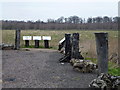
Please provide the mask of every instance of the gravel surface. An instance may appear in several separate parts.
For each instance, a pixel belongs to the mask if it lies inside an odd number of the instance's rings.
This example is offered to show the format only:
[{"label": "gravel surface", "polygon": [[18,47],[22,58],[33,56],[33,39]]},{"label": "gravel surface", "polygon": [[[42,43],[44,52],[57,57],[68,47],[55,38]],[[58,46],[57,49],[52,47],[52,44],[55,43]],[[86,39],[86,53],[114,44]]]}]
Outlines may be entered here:
[{"label": "gravel surface", "polygon": [[54,50],[40,49],[31,49],[30,51],[20,50],[19,51],[15,50],[3,50],[2,59],[3,79],[3,88],[87,88],[90,82],[98,76],[94,73],[81,73],[74,70],[73,71],[73,67],[68,63],[62,64],[59,63],[59,60],[63,55],[59,53],[60,52]]}]

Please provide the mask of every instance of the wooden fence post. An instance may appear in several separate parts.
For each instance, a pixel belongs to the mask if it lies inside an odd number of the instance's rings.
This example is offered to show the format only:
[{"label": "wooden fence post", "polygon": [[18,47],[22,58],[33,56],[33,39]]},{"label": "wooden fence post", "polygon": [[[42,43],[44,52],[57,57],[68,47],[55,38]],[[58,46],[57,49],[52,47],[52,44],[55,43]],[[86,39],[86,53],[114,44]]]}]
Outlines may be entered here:
[{"label": "wooden fence post", "polygon": [[[120,39],[120,0],[118,3],[118,45],[120,44],[119,37]],[[120,68],[120,52],[119,45],[118,47],[118,59],[117,63],[118,61],[118,65]]]},{"label": "wooden fence post", "polygon": [[35,48],[39,48],[39,40],[35,40]]},{"label": "wooden fence post", "polygon": [[79,33],[73,33],[72,40],[72,47],[71,58],[78,59],[82,59],[84,58],[80,55],[79,48]]},{"label": "wooden fence post", "polygon": [[108,33],[95,33],[96,41],[96,48],[97,52],[98,64],[98,74],[105,73],[109,72],[108,71]]},{"label": "wooden fence post", "polygon": [[65,34],[65,55],[69,57],[66,59],[71,60],[71,34]]},{"label": "wooden fence post", "polygon": [[18,28],[16,31],[15,44],[15,50],[19,50],[20,48],[20,30]]}]

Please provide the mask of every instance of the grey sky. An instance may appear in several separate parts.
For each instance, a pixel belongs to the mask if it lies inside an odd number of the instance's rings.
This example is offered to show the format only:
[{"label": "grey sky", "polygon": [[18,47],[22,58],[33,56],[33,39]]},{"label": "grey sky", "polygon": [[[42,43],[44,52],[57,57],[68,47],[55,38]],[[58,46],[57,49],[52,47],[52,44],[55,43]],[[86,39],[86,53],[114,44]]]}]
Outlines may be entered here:
[{"label": "grey sky", "polygon": [[118,2],[115,0],[108,2],[110,1],[103,2],[105,1],[98,2],[94,2],[94,0],[91,2],[80,2],[66,1],[62,0],[62,2],[58,2],[52,1],[53,2],[48,1],[44,2],[12,2],[2,2],[1,5],[1,9],[2,17],[0,19],[9,20],[33,20],[35,21],[39,19],[42,20],[46,21],[49,18],[56,19],[60,17],[61,16],[67,17],[71,16],[76,15],[83,18],[93,17],[100,16],[106,16],[106,15],[111,17],[118,16]]}]

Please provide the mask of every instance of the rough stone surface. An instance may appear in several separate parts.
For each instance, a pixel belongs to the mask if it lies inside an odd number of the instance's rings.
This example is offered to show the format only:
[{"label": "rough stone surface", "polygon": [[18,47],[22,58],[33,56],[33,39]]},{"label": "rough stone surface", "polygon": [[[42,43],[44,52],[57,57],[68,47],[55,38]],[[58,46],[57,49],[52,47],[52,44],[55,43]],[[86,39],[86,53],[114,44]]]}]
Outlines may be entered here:
[{"label": "rough stone surface", "polygon": [[97,65],[93,63],[89,60],[85,60],[77,59],[71,59],[70,62],[72,66],[73,64],[73,68],[78,71],[85,73],[89,73],[93,72],[97,70]]},{"label": "rough stone surface", "polygon": [[[100,77],[99,75],[97,79],[92,80],[90,84],[89,83],[89,87],[96,88],[104,88],[102,89],[109,88],[116,88],[116,89],[120,90],[120,78],[119,76],[113,76],[109,74],[107,74],[101,73]],[[118,89],[118,88],[119,88],[119,89]]]},{"label": "rough stone surface", "polygon": [[10,50],[14,49],[14,45],[10,44],[8,44],[0,43],[0,50]]},{"label": "rough stone surface", "polygon": [[8,50],[3,50],[2,53],[3,51],[2,57],[3,57],[2,61],[3,77],[3,88],[89,88],[89,83],[94,79],[98,76],[97,75],[93,73],[88,73],[82,74],[84,73],[74,71],[72,66],[68,63],[59,63],[59,60],[62,56],[63,55],[57,52],[59,51],[44,49],[45,50],[37,49],[31,49],[29,50]]}]

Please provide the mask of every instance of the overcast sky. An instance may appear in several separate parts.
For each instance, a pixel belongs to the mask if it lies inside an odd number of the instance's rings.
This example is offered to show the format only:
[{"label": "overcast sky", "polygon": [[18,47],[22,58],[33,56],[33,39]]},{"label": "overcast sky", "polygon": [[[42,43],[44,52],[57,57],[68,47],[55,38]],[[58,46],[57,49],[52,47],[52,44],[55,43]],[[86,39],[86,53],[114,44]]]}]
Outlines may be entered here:
[{"label": "overcast sky", "polygon": [[71,16],[76,15],[82,18],[94,17],[99,16],[109,16],[111,17],[118,16],[118,1],[120,0],[19,0],[21,1],[15,0],[1,0],[0,3],[0,19],[5,20],[23,20],[28,21],[26,20],[31,20],[35,21],[39,19],[45,21],[49,18],[56,19],[62,16],[67,17]]}]

